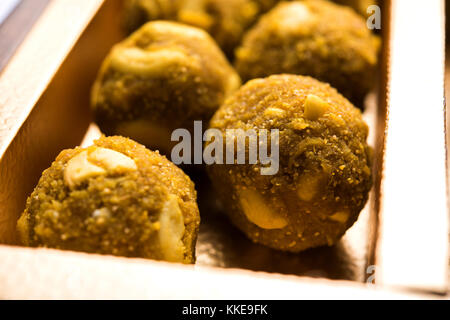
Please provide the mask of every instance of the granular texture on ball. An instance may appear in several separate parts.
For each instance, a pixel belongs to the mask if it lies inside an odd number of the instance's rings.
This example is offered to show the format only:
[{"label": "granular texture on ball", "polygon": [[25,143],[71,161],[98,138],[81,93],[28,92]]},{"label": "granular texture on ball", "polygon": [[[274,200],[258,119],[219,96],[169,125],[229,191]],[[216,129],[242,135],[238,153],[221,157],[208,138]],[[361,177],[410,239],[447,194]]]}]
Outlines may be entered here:
[{"label": "granular texture on ball", "polygon": [[[210,127],[220,130],[225,141],[228,129],[256,130],[259,136],[263,130],[279,129],[279,171],[273,175],[261,175],[261,161],[254,164],[213,164],[206,169],[233,223],[253,241],[280,250],[297,252],[314,247],[335,244],[354,223],[367,200],[371,184],[371,149],[367,144],[368,128],[357,108],[330,86],[309,77],[290,75],[277,75],[262,79],[251,80],[226,101],[211,120]],[[245,145],[248,159],[250,142]]]},{"label": "granular texture on ball", "polygon": [[97,124],[106,135],[119,135],[129,137],[151,148],[167,153],[171,146],[171,132],[178,128],[192,128],[194,120],[208,121],[225,99],[240,86],[240,79],[214,41],[207,33],[200,29],[172,22],[157,21],[146,24],[127,39],[113,47],[102,66],[92,90],[91,105]]},{"label": "granular texture on ball", "polygon": [[102,137],[89,147],[63,150],[48,169],[44,171],[36,187],[28,199],[26,208],[18,222],[18,230],[22,244],[34,247],[45,247],[130,257],[138,257],[186,263],[193,263],[195,259],[195,247],[200,220],[193,183],[182,171],[164,157],[129,139],[121,137]]},{"label": "granular texture on ball", "polygon": [[373,86],[375,77],[379,40],[367,27],[364,18],[357,14],[350,8],[319,0],[283,2],[261,17],[257,24],[248,31],[244,37],[242,45],[236,50],[236,67],[243,81],[275,74],[287,73],[310,76],[329,83],[341,93],[359,107],[362,108],[364,98]]}]

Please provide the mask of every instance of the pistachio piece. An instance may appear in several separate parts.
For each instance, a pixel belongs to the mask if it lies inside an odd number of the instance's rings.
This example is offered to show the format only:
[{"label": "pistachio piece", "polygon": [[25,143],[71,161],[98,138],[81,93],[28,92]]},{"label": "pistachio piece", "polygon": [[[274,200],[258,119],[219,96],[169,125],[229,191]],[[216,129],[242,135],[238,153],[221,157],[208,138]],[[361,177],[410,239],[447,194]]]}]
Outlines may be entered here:
[{"label": "pistachio piece", "polygon": [[304,110],[304,115],[306,119],[313,120],[313,121],[319,119],[326,111],[328,107],[328,104],[319,97],[315,95],[311,94],[309,94],[306,99],[305,101]]},{"label": "pistachio piece", "polygon": [[248,220],[261,228],[266,229],[280,229],[284,228],[287,224],[287,220],[271,209],[265,202],[262,196],[255,191],[251,190],[242,190],[239,195],[240,201],[241,206]]},{"label": "pistachio piece", "polygon": [[159,233],[159,241],[163,255],[165,260],[172,262],[183,262],[184,258],[184,245],[182,240],[185,230],[183,214],[178,204],[178,197],[172,194],[170,194],[161,211],[159,219],[160,226]]}]

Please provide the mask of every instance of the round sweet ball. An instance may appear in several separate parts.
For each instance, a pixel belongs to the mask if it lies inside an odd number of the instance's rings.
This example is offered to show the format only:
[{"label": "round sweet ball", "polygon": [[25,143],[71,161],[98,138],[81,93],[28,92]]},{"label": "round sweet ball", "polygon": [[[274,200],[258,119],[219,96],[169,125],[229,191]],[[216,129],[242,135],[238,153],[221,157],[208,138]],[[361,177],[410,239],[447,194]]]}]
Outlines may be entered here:
[{"label": "round sweet ball", "polygon": [[63,150],[48,169],[44,171],[36,187],[28,199],[25,210],[18,221],[17,230],[22,244],[34,247],[44,247],[130,257],[137,257],[183,263],[195,263],[195,247],[200,220],[194,185],[182,171],[164,157],[127,138],[118,137],[102,137],[89,147]]},{"label": "round sweet ball", "polygon": [[146,22],[159,19],[176,21],[201,28],[209,33],[217,42],[227,55],[231,57],[235,48],[240,42],[245,31],[256,21],[260,14],[266,11],[275,4],[276,0],[167,0],[126,0],[124,4],[124,27],[127,32],[132,32]]},{"label": "round sweet ball", "polygon": [[373,86],[375,77],[380,40],[367,28],[365,19],[350,8],[321,0],[283,2],[261,17],[257,24],[247,32],[240,47],[236,51],[236,68],[244,81],[255,78],[264,77],[274,74],[286,73],[310,76],[330,84],[357,106],[362,108],[365,96]]},{"label": "round sweet ball", "polygon": [[[221,132],[224,145],[236,138],[253,130],[257,134],[247,139],[245,145],[238,145],[236,150],[245,150],[246,164],[214,164],[207,167],[209,175],[232,222],[253,241],[283,251],[298,252],[309,248],[335,244],[354,223],[365,205],[372,184],[371,175],[371,150],[367,143],[368,129],[358,109],[329,85],[309,77],[292,75],[275,75],[267,78],[251,80],[226,101],[211,120],[211,127]],[[269,164],[261,158],[261,146],[265,143],[268,156],[278,161],[270,174],[261,172]],[[249,158],[259,152],[258,161],[251,163]],[[249,139],[259,139],[253,144],[260,146],[256,151]],[[273,143],[279,146],[273,149]],[[240,155],[235,153],[235,160]]]},{"label": "round sweet ball", "polygon": [[225,99],[240,86],[240,78],[211,37],[204,30],[172,22],[157,21],[147,23],[125,40],[114,47],[104,61],[92,90],[91,105],[95,119],[101,130],[107,135],[121,135],[134,139],[152,149],[160,150],[167,155],[172,146],[171,133],[178,128],[192,129],[194,120],[208,121]]}]

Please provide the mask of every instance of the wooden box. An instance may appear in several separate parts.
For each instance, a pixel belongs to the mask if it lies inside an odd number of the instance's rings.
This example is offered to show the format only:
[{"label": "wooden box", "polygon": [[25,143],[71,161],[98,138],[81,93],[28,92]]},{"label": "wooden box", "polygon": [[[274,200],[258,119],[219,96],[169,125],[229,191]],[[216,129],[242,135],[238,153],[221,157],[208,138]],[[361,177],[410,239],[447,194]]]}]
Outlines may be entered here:
[{"label": "wooden box", "polygon": [[[448,210],[445,107],[444,100],[444,1],[384,1],[382,35],[384,44],[379,71],[377,90],[368,97],[365,117],[371,129],[370,142],[375,151],[375,182],[369,201],[359,220],[336,246],[311,250],[296,255],[277,252],[251,243],[230,225],[226,218],[218,214],[203,217],[197,252],[197,264],[193,266],[46,249],[34,249],[15,246],[15,225],[29,195],[44,169],[48,167],[60,151],[91,141],[98,133],[92,125],[89,110],[89,93],[100,64],[112,45],[124,37],[120,30],[120,0],[53,0],[48,3],[45,10],[0,74],[0,244],[0,298],[39,299],[55,298],[70,299],[127,298],[150,299],[220,299],[411,298],[433,298],[445,296],[448,289]],[[198,186],[200,207],[208,208],[201,198],[207,198],[208,188]]]}]

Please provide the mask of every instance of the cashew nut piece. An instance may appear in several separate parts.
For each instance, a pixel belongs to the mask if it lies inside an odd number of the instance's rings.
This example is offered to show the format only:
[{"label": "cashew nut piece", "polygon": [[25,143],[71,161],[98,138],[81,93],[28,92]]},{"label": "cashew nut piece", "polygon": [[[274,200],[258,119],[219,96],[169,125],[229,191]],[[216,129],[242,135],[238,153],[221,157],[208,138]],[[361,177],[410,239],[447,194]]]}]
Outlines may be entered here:
[{"label": "cashew nut piece", "polygon": [[90,150],[83,151],[68,161],[67,165],[64,171],[64,179],[68,186],[72,188],[89,178],[101,175],[116,171],[124,172],[137,170],[137,166],[133,159],[130,158],[119,152],[109,149],[99,147],[95,147]]},{"label": "cashew nut piece", "polygon": [[240,203],[243,210],[248,220],[260,227],[264,229],[281,229],[285,227],[288,223],[286,219],[271,209],[264,200],[262,196],[255,191],[251,190],[242,190],[240,193]]}]

